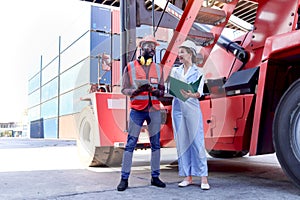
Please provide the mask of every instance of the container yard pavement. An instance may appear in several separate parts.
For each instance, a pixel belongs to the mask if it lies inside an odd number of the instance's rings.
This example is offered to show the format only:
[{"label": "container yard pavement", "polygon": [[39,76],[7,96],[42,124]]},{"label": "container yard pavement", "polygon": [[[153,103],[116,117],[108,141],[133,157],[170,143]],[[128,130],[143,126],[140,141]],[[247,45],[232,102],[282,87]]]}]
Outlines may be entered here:
[{"label": "container yard pavement", "polygon": [[77,155],[76,141],[35,139],[13,138],[0,138],[0,199],[7,200],[77,200],[122,199],[136,199],[140,198],[144,200],[163,199],[248,199],[300,199],[300,190],[295,187],[286,177],[283,173],[277,161],[275,154],[226,160],[208,157],[209,173],[209,181],[212,189],[208,191],[202,191],[199,186],[200,181],[199,177],[194,179],[195,184],[185,188],[179,188],[177,185],[181,180],[177,173],[176,156],[176,149],[172,148],[168,149],[162,149],[161,174],[161,179],[167,183],[167,188],[158,188],[150,185],[150,168],[149,166],[150,154],[149,150],[135,151],[134,155],[132,172],[129,182],[129,188],[123,192],[116,191],[116,187],[120,179],[120,167],[110,168],[84,168],[81,164]]}]

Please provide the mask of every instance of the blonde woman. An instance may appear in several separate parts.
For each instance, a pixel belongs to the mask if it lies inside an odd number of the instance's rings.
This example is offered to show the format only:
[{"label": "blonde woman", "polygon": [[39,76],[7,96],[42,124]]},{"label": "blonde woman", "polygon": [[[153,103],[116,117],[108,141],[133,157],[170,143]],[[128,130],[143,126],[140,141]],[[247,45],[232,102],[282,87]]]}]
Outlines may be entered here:
[{"label": "blonde woman", "polygon": [[198,82],[199,84],[197,91],[187,91],[181,90],[181,94],[188,99],[184,101],[174,97],[172,104],[172,118],[174,134],[175,138],[178,157],[179,176],[184,177],[183,181],[178,184],[179,187],[185,187],[193,183],[192,177],[194,176],[201,177],[201,189],[206,190],[210,189],[207,178],[208,172],[206,153],[204,143],[204,136],[202,115],[198,98],[203,95],[203,91],[204,79],[202,70],[195,65],[197,52],[195,43],[189,40],[185,40],[179,47],[178,57],[182,65],[173,68],[171,72],[171,76],[187,83],[192,84]]}]

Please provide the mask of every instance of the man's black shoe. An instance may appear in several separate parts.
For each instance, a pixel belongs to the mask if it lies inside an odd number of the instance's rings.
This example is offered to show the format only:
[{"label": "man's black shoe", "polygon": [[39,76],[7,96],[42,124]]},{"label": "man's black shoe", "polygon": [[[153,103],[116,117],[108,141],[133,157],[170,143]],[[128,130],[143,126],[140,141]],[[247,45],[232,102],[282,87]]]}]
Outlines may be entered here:
[{"label": "man's black shoe", "polygon": [[128,186],[128,179],[121,179],[121,180],[118,186],[117,185],[117,189],[118,191],[122,191],[126,190],[126,189]]},{"label": "man's black shoe", "polygon": [[166,187],[166,184],[161,181],[158,177],[152,177],[151,181],[151,185],[152,185],[163,188]]}]

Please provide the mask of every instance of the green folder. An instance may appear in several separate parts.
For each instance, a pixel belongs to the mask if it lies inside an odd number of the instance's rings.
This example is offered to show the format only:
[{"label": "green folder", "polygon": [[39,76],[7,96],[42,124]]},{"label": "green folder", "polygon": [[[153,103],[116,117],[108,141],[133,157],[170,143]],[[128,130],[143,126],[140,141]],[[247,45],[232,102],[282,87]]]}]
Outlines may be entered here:
[{"label": "green folder", "polygon": [[169,92],[171,95],[176,97],[182,100],[182,101],[186,101],[188,99],[181,94],[180,90],[182,89],[186,91],[191,90],[189,91],[196,92],[197,92],[201,78],[201,77],[195,82],[191,84],[186,83],[182,81],[170,76],[169,79],[170,85]]},{"label": "green folder", "polygon": [[200,76],[198,80],[196,82],[192,83],[189,84],[193,87],[193,91],[196,92],[198,91],[199,86],[202,76]]}]

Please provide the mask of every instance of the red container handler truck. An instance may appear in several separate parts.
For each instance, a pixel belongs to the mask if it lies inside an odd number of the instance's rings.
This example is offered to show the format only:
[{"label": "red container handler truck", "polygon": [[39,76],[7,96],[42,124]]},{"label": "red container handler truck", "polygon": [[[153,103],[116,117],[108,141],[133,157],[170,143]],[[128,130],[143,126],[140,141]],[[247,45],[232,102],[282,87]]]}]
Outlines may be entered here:
[{"label": "red container handler truck", "polygon": [[[300,60],[300,33],[299,12],[300,0],[295,0],[286,2],[275,0],[259,0],[247,1],[255,10],[251,27],[244,29],[244,33],[232,40],[226,38],[225,29],[234,23],[234,19],[242,12],[246,14],[249,10],[242,4],[246,1],[230,0],[209,1],[201,0],[178,0],[168,1],[120,0],[121,47],[120,70],[136,56],[136,28],[142,25],[152,25],[154,35],[156,27],[171,29],[173,33],[162,58],[159,62],[163,66],[166,79],[176,60],[178,47],[187,38],[193,40],[197,45],[202,47],[198,53],[204,55],[204,62],[198,64],[205,71],[206,87],[206,95],[199,100],[203,114],[205,134],[205,141],[207,152],[213,157],[227,158],[240,157],[248,154],[252,156],[273,153],[275,152],[283,170],[296,186],[300,188]],[[109,91],[91,93],[81,100],[91,101],[89,106],[82,110],[78,123],[79,136],[78,145],[81,149],[80,154],[90,166],[110,165],[120,165],[122,157],[122,150],[125,144],[127,136],[126,132],[128,117],[129,101],[116,88]],[[163,118],[161,125],[161,141],[162,147],[174,147],[172,127],[170,114],[172,97],[168,95],[162,99],[161,110]],[[145,125],[139,140],[139,148],[148,148],[149,142],[144,135],[148,133]]]}]

